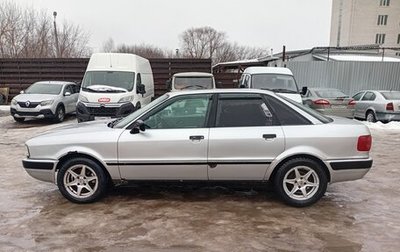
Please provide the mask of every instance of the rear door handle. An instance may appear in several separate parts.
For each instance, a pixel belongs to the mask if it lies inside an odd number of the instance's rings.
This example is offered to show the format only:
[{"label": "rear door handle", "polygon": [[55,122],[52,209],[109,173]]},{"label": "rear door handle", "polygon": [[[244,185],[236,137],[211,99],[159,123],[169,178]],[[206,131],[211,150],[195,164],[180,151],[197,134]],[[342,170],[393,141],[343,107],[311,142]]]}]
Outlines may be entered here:
[{"label": "rear door handle", "polygon": [[194,140],[200,140],[204,139],[204,136],[200,135],[196,135],[194,136],[190,136],[189,139],[193,141]]},{"label": "rear door handle", "polygon": [[263,138],[266,139],[272,139],[276,138],[276,134],[263,134]]}]

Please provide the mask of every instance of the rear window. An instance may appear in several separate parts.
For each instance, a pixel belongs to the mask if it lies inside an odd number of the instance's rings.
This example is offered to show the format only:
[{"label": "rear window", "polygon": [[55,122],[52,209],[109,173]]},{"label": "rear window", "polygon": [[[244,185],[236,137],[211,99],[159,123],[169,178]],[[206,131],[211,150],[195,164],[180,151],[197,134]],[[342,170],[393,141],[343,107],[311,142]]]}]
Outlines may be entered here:
[{"label": "rear window", "polygon": [[315,93],[316,93],[318,97],[325,98],[347,98],[350,97],[342,92],[343,91],[337,90],[316,90]]},{"label": "rear window", "polygon": [[381,92],[382,96],[387,100],[400,100],[400,92],[396,91],[392,91],[390,92]]}]

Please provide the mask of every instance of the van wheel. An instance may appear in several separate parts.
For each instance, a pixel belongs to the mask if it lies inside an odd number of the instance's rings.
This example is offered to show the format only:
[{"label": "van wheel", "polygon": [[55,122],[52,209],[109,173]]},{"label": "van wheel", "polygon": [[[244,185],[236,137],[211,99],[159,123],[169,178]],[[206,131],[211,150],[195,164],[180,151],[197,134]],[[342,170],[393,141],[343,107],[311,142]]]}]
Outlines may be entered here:
[{"label": "van wheel", "polygon": [[274,184],[275,190],[284,202],[289,205],[297,207],[304,207],[312,205],[320,199],[326,192],[328,181],[327,176],[320,164],[313,160],[308,158],[295,158],[284,163],[279,169],[275,175],[274,180]]},{"label": "van wheel", "polygon": [[58,105],[54,118],[54,121],[57,123],[63,122],[65,118],[65,110],[63,106],[64,105]]},{"label": "van wheel", "polygon": [[376,118],[373,111],[368,111],[366,115],[366,120],[367,122],[371,122],[375,123],[376,122]]},{"label": "van wheel", "polygon": [[99,200],[106,192],[109,184],[108,179],[104,171],[97,163],[90,159],[77,157],[69,160],[62,165],[58,173],[57,182],[58,187],[62,195],[71,202],[78,203],[90,203]]}]

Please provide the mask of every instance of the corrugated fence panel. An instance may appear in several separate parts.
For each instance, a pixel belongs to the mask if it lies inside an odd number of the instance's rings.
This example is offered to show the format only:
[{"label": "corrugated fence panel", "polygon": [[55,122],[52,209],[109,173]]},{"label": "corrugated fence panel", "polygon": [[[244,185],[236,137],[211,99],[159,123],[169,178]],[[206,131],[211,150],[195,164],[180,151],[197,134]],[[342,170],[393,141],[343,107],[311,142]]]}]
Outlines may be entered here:
[{"label": "corrugated fence panel", "polygon": [[287,62],[287,67],[292,70],[298,83],[299,87],[305,86],[312,87],[323,87],[338,88],[351,95],[356,93],[358,91],[365,89],[388,90],[400,90],[400,63],[396,62],[333,62],[335,61],[323,62],[315,61],[313,62]]},{"label": "corrugated fence panel", "polygon": [[[87,58],[64,58],[60,59],[54,58],[39,59],[0,59],[0,87],[8,87],[10,91],[8,102],[22,90],[27,88],[31,84],[37,81],[46,80],[61,80],[79,82],[81,81],[85,72],[89,59]],[[158,58],[156,59],[149,59],[153,72],[156,96],[159,96],[166,92],[166,81],[174,74],[178,72],[211,72],[211,59],[187,59],[165,58]]]}]

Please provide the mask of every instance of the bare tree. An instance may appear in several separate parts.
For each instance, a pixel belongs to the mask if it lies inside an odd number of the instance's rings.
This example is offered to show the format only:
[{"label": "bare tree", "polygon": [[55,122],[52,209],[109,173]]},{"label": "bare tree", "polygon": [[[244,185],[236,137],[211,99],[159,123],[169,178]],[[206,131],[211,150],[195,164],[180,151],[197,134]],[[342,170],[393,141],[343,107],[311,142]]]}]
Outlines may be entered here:
[{"label": "bare tree", "polygon": [[22,8],[15,3],[10,1],[5,1],[0,3],[0,57],[6,58],[37,57],[79,57],[86,56],[90,53],[90,49],[87,45],[89,36],[78,26],[65,22],[59,31],[60,45],[60,55],[56,54],[54,39],[54,33],[52,30],[52,17],[47,15],[45,11],[37,11],[32,8]]},{"label": "bare tree", "polygon": [[109,53],[114,51],[115,50],[115,46],[114,41],[111,37],[103,43],[101,51],[104,52]]},{"label": "bare tree", "polygon": [[118,45],[116,50],[115,51],[115,52],[126,53],[131,53],[147,58],[165,58],[166,56],[166,52],[162,49],[152,45],[146,44],[135,45],[131,45],[121,44],[122,45]]}]

